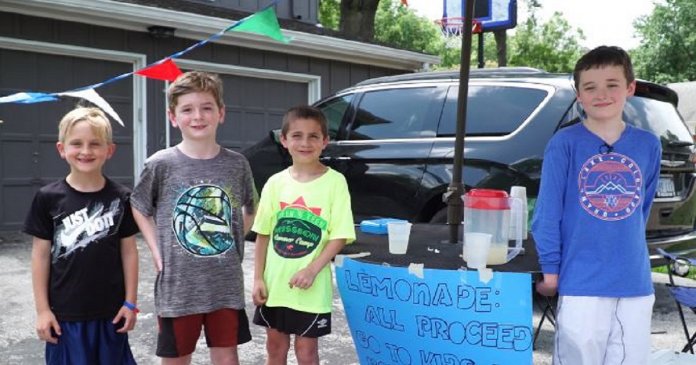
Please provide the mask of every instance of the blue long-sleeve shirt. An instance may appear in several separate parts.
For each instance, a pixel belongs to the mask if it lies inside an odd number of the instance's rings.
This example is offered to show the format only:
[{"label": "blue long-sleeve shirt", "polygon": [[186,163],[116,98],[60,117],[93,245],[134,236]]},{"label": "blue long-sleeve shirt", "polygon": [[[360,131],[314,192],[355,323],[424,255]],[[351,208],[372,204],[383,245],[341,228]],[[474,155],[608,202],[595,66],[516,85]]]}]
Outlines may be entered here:
[{"label": "blue long-sleeve shirt", "polygon": [[548,143],[544,156],[540,190],[535,209],[532,229],[543,273],[559,274],[558,294],[576,296],[626,297],[653,294],[648,252],[645,234],[647,220],[659,178],[661,147],[659,139],[650,132],[628,125],[613,146],[606,145],[603,140],[586,128],[582,122],[559,131]]}]

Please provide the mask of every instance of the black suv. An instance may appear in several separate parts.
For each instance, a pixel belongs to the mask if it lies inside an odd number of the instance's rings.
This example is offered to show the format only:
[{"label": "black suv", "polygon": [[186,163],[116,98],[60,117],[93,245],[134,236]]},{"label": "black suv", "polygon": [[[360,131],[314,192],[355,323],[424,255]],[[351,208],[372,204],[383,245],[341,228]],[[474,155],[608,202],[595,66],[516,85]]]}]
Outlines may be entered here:
[{"label": "black suv", "polygon": [[[452,178],[459,72],[427,72],[384,77],[364,81],[315,103],[328,117],[331,141],[323,154],[322,161],[347,176],[356,223],[366,218],[385,217],[403,218],[415,222],[446,222],[446,207],[442,197]],[[528,68],[473,69],[470,76],[463,174],[462,180],[466,188],[488,188],[508,190],[514,185],[525,185],[532,207],[538,193],[543,152],[550,137],[562,127],[579,122],[583,112],[576,101],[572,75],[552,74]],[[647,234],[651,249],[662,247],[682,255],[696,250],[696,233],[693,228],[696,217],[696,169],[692,160],[693,146],[692,137],[676,109],[678,98],[672,90],[653,83],[638,81],[635,95],[626,103],[624,120],[658,135],[662,141],[663,155],[659,185],[649,221]],[[244,151],[251,164],[256,184],[260,190],[270,175],[290,165],[289,155],[279,142],[277,129],[259,143]]]}]

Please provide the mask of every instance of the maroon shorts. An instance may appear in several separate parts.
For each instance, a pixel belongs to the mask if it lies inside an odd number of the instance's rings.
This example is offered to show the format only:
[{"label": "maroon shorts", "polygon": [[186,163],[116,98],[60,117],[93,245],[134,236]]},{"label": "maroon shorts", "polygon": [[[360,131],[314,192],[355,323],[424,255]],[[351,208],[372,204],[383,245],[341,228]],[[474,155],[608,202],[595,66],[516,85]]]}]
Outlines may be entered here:
[{"label": "maroon shorts", "polygon": [[244,309],[238,310],[224,308],[209,313],[189,315],[180,317],[158,317],[158,323],[159,329],[156,355],[160,357],[173,358],[185,356],[193,353],[203,326],[208,347],[233,347],[250,341],[251,337],[247,315]]}]

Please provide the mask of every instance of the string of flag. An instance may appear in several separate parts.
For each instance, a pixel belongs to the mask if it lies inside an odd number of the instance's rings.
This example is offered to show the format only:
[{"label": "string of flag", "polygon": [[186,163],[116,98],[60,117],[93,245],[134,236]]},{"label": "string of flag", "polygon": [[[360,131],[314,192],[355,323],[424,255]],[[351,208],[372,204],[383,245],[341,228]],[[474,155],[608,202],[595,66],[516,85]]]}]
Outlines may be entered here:
[{"label": "string of flag", "polygon": [[22,92],[0,97],[0,103],[12,103],[29,104],[54,101],[58,100],[62,97],[72,97],[85,99],[101,108],[115,120],[123,126],[123,122],[113,108],[94,90],[100,87],[126,78],[135,74],[148,78],[166,81],[174,81],[182,72],[174,60],[195,49],[215,40],[232,31],[252,33],[268,37],[277,41],[288,44],[291,39],[282,35],[274,7],[279,0],[273,2],[262,10],[238,21],[214,34],[208,38],[195,43],[187,48],[137,70],[119,75],[98,83],[66,91],[50,93],[36,92]]}]

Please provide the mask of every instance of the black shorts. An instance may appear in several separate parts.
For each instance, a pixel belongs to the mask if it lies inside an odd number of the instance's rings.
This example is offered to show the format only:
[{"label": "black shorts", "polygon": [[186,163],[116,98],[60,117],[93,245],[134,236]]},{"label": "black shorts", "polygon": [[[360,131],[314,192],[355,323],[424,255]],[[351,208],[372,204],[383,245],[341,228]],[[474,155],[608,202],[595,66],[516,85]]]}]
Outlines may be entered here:
[{"label": "black shorts", "polygon": [[256,307],[255,313],[253,319],[254,324],[274,329],[280,332],[304,337],[315,338],[323,336],[331,333],[331,312],[318,314],[299,311],[285,307],[268,307],[264,305]]}]

